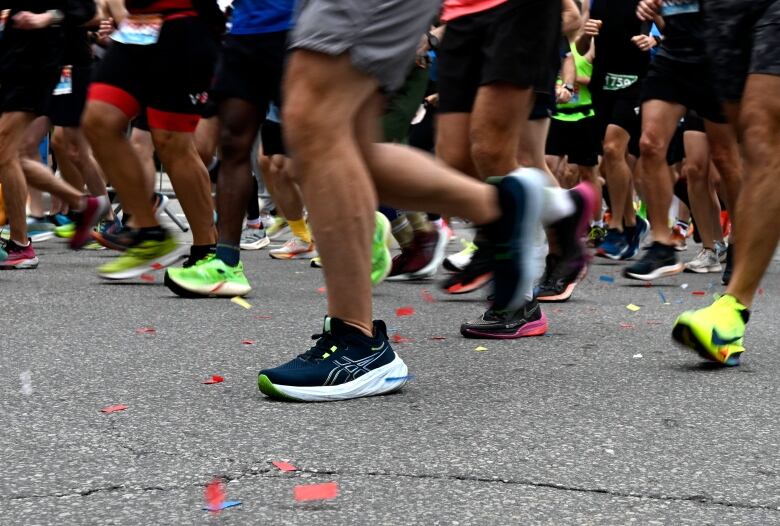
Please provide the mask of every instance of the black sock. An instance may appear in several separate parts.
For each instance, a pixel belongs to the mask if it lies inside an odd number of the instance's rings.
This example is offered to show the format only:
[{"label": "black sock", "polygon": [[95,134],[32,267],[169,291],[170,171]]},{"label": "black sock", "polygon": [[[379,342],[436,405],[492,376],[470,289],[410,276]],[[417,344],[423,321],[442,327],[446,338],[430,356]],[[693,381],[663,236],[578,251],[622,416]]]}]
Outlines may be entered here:
[{"label": "black sock", "polygon": [[626,238],[631,239],[635,236],[636,230],[636,226],[624,226],[624,231]]},{"label": "black sock", "polygon": [[166,237],[166,233],[164,229],[160,226],[156,226],[152,227],[146,227],[138,229],[138,238],[139,242],[148,240],[159,241],[163,241]]},{"label": "black sock", "polygon": [[216,252],[216,244],[210,244],[208,245],[192,245],[190,249],[190,260],[198,261],[204,258],[208,255]]}]

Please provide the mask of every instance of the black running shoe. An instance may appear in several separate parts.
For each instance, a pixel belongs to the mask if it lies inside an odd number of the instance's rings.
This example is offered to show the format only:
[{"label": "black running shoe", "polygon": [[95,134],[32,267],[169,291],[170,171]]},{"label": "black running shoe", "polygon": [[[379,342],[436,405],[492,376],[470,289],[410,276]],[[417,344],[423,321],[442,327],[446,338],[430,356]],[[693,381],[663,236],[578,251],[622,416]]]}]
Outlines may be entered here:
[{"label": "black running shoe", "polygon": [[523,337],[544,335],[548,327],[547,319],[538,303],[534,300],[526,303],[519,309],[512,311],[498,311],[490,309],[474,322],[469,322],[461,324],[461,334],[467,338],[506,339],[514,339]]},{"label": "black running shoe", "polygon": [[677,254],[673,246],[669,246],[658,242],[653,242],[651,246],[647,248],[642,258],[638,261],[623,269],[623,276],[630,279],[649,281],[662,277],[674,275],[680,273],[684,270],[684,266],[678,259]]},{"label": "black running shoe", "polygon": [[581,260],[570,261],[566,261],[553,254],[549,254],[546,259],[546,263],[545,272],[535,292],[536,299],[540,302],[563,302],[568,300],[571,296],[575,287],[582,279],[587,271],[587,267],[580,264]]},{"label": "black running shoe", "polygon": [[385,324],[381,321],[374,321],[374,338],[369,338],[357,329],[336,318],[326,317],[322,334],[316,334],[312,338],[318,342],[306,352],[279,367],[261,370],[258,377],[258,387],[268,397],[307,402],[345,400],[354,398],[384,394],[400,389],[409,379],[407,366],[389,345]]},{"label": "black running shoe", "polygon": [[137,241],[138,231],[127,226],[123,226],[117,230],[111,231],[97,231],[92,233],[93,239],[106,248],[123,252],[135,245]]},{"label": "black running shoe", "polygon": [[440,283],[440,288],[448,294],[466,294],[477,290],[489,284],[493,278],[493,257],[494,251],[490,243],[482,241],[477,244],[477,249],[472,255],[471,259],[465,268],[448,277]]},{"label": "black running shoe", "polygon": [[722,284],[728,286],[730,283],[733,271],[733,262],[734,254],[733,243],[730,243],[727,248],[726,259],[724,271],[722,277]]}]

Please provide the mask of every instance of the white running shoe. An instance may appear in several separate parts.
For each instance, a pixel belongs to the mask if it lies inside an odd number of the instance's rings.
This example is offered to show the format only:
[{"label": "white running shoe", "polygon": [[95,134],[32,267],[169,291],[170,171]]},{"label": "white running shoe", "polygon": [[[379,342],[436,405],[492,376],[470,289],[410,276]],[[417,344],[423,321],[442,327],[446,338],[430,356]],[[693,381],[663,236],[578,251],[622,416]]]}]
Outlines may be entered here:
[{"label": "white running shoe", "polygon": [[275,259],[283,259],[287,260],[296,259],[311,259],[318,256],[314,243],[307,243],[297,237],[293,237],[286,243],[282,247],[269,251],[269,255]]},{"label": "white running shoe", "polygon": [[445,269],[451,272],[458,272],[463,270],[470,262],[475,251],[476,251],[477,247],[473,242],[466,241],[465,239],[461,239],[462,246],[465,247],[460,252],[451,255],[445,258],[443,264]]},{"label": "white running shoe", "polygon": [[270,244],[270,240],[266,233],[266,231],[261,227],[247,225],[242,231],[240,242],[240,248],[243,250],[259,250],[269,245]]},{"label": "white running shoe", "polygon": [[720,272],[723,270],[717,254],[713,250],[709,249],[703,248],[693,260],[685,264],[685,270],[688,271],[698,273]]}]

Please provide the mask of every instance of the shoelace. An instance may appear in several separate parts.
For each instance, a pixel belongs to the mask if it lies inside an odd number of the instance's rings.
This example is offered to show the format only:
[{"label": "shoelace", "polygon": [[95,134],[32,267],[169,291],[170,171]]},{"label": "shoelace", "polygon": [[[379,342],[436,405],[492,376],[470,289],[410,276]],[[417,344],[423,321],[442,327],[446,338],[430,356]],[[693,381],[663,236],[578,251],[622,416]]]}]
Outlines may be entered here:
[{"label": "shoelace", "polygon": [[315,361],[320,361],[324,359],[324,354],[333,353],[333,347],[340,347],[340,340],[332,335],[334,334],[324,332],[310,336],[312,340],[316,340],[317,343],[308,350],[298,356],[301,359],[308,362]]}]

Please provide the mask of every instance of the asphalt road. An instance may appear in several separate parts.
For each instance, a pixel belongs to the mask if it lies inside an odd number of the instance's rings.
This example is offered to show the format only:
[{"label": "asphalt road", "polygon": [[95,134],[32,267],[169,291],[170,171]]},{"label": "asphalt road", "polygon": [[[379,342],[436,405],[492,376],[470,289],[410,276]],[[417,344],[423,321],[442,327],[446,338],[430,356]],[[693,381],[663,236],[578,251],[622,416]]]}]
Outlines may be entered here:
[{"label": "asphalt road", "polygon": [[[748,350],[739,369],[715,370],[670,342],[670,324],[682,310],[703,305],[720,289],[718,276],[682,275],[645,288],[618,278],[619,265],[598,260],[570,303],[545,307],[551,327],[546,337],[503,342],[462,340],[458,323],[482,312],[484,296],[443,297],[432,283],[383,283],[375,292],[376,312],[396,334],[413,341],[396,345],[415,378],[400,394],[338,403],[307,405],[268,401],[256,388],[257,370],[287,360],[309,346],[325,312],[322,275],[304,262],[274,262],[265,251],[243,254],[248,276],[255,287],[249,311],[227,300],[185,300],[174,297],[160,282],[103,283],[93,269],[112,254],[105,252],[70,252],[60,240],[39,244],[39,270],[0,273],[0,452],[0,524],[631,524],[780,524],[780,351],[777,344],[780,285],[777,262],[765,280],[749,327]],[[205,485],[216,476],[227,480],[227,498],[243,505],[214,514],[202,511]],[[328,501],[296,503],[292,490],[297,484],[337,481],[341,495]],[[285,459],[300,470],[283,474],[269,462]],[[22,394],[19,374],[30,370],[32,393]],[[128,404],[124,412],[103,415],[99,409],[112,404]],[[412,305],[415,314],[397,318],[395,310]],[[216,374],[225,382],[206,386],[201,381]],[[431,290],[437,302],[424,301],[422,291]],[[141,327],[154,327],[155,334],[137,334]]]}]

